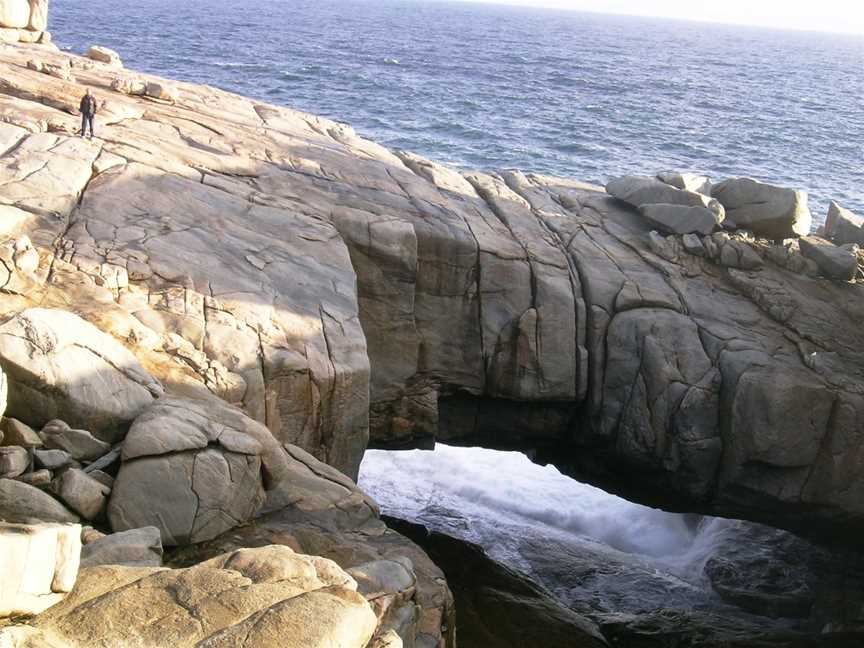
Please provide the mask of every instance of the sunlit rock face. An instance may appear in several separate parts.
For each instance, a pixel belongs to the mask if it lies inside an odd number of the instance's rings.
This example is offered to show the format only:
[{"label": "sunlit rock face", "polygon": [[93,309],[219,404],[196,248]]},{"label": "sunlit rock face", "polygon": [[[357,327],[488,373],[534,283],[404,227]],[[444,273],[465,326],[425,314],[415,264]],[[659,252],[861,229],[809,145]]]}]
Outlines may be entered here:
[{"label": "sunlit rock face", "polygon": [[[170,394],[212,394],[241,407],[275,435],[354,477],[368,441],[387,447],[428,446],[434,439],[524,450],[595,483],[670,507],[741,516],[817,533],[849,536],[864,525],[864,478],[860,469],[863,345],[861,283],[828,281],[792,248],[736,232],[716,232],[694,240],[659,235],[637,210],[594,187],[568,180],[514,172],[461,174],[409,153],[396,153],[359,137],[345,125],[205,87],[168,81],[34,46],[9,45],[0,63],[0,209],[3,213],[3,314],[8,319],[32,306],[70,309],[125,345]],[[86,86],[95,90],[100,106],[95,140],[77,138],[77,107]]]}]

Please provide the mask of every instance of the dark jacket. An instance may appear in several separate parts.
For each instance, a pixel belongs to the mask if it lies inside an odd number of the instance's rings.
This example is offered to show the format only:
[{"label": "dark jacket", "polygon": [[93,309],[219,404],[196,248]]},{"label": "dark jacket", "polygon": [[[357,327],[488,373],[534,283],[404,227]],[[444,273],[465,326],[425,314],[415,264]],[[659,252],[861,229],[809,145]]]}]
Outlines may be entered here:
[{"label": "dark jacket", "polygon": [[97,108],[97,104],[94,96],[89,95],[85,95],[82,99],[79,108],[81,113],[89,116],[95,115]]}]

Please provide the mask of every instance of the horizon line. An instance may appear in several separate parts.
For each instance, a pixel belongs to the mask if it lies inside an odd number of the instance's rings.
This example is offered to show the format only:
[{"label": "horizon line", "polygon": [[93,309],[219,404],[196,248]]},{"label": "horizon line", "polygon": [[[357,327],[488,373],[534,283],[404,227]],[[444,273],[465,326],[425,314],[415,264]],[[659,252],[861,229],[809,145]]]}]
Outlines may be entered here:
[{"label": "horizon line", "polygon": [[713,25],[729,27],[738,27],[804,34],[837,35],[856,37],[864,39],[864,31],[858,30],[854,31],[831,28],[814,28],[789,25],[780,26],[760,23],[692,17],[672,16],[664,14],[633,13],[620,11],[606,11],[583,8],[572,8],[557,6],[520,4],[517,0],[407,0],[411,2],[424,3],[478,5],[519,8],[529,10],[555,11],[596,16],[649,19],[663,20],[701,25]]}]

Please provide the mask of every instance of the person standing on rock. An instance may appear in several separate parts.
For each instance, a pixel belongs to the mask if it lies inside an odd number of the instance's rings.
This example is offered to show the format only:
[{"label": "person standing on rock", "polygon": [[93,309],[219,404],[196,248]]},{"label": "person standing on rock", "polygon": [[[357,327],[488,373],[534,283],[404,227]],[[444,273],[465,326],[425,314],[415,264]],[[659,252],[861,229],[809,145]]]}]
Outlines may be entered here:
[{"label": "person standing on rock", "polygon": [[82,123],[80,136],[83,137],[86,135],[88,123],[90,133],[89,137],[92,138],[94,134],[93,127],[93,122],[97,107],[97,103],[95,98],[92,93],[91,89],[88,88],[80,103],[79,107],[82,117]]}]

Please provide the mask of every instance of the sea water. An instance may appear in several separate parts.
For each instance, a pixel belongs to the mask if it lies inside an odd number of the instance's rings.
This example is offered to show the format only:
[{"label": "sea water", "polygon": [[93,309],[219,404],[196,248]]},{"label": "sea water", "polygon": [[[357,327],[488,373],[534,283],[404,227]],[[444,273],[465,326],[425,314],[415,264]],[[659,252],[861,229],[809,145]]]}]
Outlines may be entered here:
[{"label": "sea water", "polygon": [[400,0],[145,0],[57,0],[51,4],[51,28],[60,47],[83,53],[93,43],[118,49],[128,67],[169,77],[199,82],[350,123],[364,136],[464,169],[514,168],[601,183],[616,175],[674,169],[704,172],[716,179],[744,175],[809,191],[816,223],[821,222],[832,199],[864,216],[864,37],[794,32],[467,3]]}]

